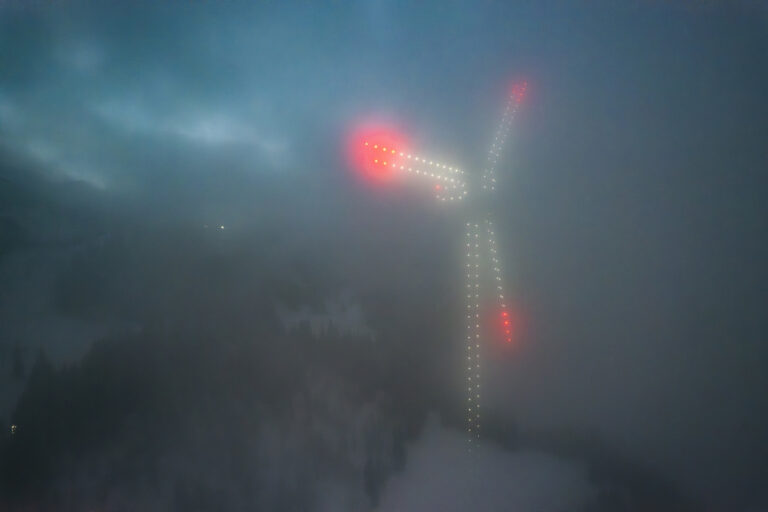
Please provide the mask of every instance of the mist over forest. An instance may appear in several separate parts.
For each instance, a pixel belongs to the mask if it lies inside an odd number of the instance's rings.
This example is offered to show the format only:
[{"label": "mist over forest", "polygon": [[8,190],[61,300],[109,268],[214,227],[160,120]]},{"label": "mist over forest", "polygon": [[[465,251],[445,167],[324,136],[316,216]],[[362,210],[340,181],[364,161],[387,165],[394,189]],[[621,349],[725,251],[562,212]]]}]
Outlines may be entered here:
[{"label": "mist over forest", "polygon": [[[768,237],[768,98],[768,9],[756,2],[396,2],[25,2],[0,0],[0,511],[284,511],[759,512],[768,509],[768,344]],[[511,81],[529,83],[500,159],[494,210],[505,285],[516,322],[514,345],[483,337],[483,434],[473,453],[467,450],[464,364],[463,210],[402,179],[373,181],[350,167],[349,134],[372,119],[401,129],[413,147],[473,173],[482,168]]]}]

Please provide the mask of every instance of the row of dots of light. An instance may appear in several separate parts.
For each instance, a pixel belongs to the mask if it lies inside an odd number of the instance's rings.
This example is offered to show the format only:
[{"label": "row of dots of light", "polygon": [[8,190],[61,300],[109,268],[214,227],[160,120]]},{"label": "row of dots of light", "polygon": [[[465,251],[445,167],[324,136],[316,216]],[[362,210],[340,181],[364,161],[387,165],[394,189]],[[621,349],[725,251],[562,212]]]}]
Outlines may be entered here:
[{"label": "row of dots of light", "polygon": [[405,165],[395,165],[395,167],[418,176],[440,181],[434,185],[436,193],[435,198],[441,201],[462,201],[467,194],[466,183],[461,179],[448,176],[422,169],[418,167],[413,167]]},{"label": "row of dots of light", "polygon": [[495,173],[497,164],[501,154],[501,151],[507,138],[512,119],[517,110],[521,98],[513,89],[513,93],[508,99],[501,122],[500,122],[494,137],[494,141],[489,152],[486,166],[483,172],[481,185],[483,190],[487,190],[494,191],[496,183]]},{"label": "row of dots of light", "polygon": [[442,181],[444,182],[445,186],[449,186],[455,188],[465,188],[466,186],[464,180],[438,173],[418,167],[402,164],[396,164],[392,167],[401,169],[414,174]]},{"label": "row of dots of light", "polygon": [[496,133],[495,138],[488,156],[488,163],[482,177],[482,186],[484,190],[495,190],[495,185],[496,181],[495,176],[496,165],[500,156],[501,150],[509,132],[509,126],[519,104],[521,103],[527,88],[527,82],[524,82],[520,85],[515,85],[512,90],[506,106],[505,111]]},{"label": "row of dots of light", "polygon": [[461,201],[467,195],[466,184],[464,180],[458,177],[454,177],[434,172],[432,169],[427,170],[418,166],[406,165],[404,161],[401,165],[395,164],[394,167],[408,172],[418,176],[434,179],[443,182],[434,184],[436,192],[435,199],[442,201]]},{"label": "row of dots of light", "polygon": [[467,196],[467,190],[463,181],[459,184],[452,183],[445,186],[439,184],[435,184],[435,198],[440,201],[461,201]]},{"label": "row of dots of light", "polygon": [[464,199],[464,195],[457,195],[447,196],[439,194],[435,194],[435,199],[442,202],[456,202],[460,201]]},{"label": "row of dots of light", "polygon": [[485,222],[488,239],[490,258],[494,274],[494,278],[502,316],[505,338],[508,343],[512,342],[511,327],[511,319],[510,319],[503,288],[500,262],[498,258],[497,247],[493,224],[488,218]]},{"label": "row of dots of light", "polygon": [[[382,165],[388,165],[386,160],[383,160],[383,156],[388,156],[393,155],[396,157],[401,157],[414,162],[425,164],[433,168],[446,170],[452,173],[459,174],[463,174],[463,171],[456,167],[450,166],[436,161],[399,151],[395,148],[389,147],[366,141],[362,144],[370,149],[382,152]],[[373,163],[379,163],[377,158]]]},{"label": "row of dots of light", "polygon": [[467,326],[466,333],[467,363],[466,370],[467,402],[467,432],[470,452],[472,449],[472,442],[480,438],[480,314],[479,299],[480,293],[479,286],[479,262],[480,258],[479,249],[480,241],[478,224],[466,223],[466,246],[466,303],[467,307],[466,314]]}]

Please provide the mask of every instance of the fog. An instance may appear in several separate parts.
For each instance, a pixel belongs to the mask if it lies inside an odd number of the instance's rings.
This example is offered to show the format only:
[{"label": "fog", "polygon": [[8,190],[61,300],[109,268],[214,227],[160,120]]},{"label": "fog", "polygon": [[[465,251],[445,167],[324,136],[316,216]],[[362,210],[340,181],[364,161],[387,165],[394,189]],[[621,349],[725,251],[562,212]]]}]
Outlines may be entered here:
[{"label": "fog", "polygon": [[[32,2],[0,1],[0,500],[0,508],[11,510],[484,510],[558,511],[679,510],[746,512],[768,509],[768,367],[768,272],[768,150],[768,10],[759,2],[376,2]],[[484,434],[477,454],[464,450],[462,207],[436,203],[432,194],[402,181],[370,181],[350,167],[345,148],[355,127],[374,121],[398,127],[418,150],[477,174],[481,170],[510,82],[529,82],[499,166],[495,218],[505,286],[519,321],[513,350],[484,340]]]}]

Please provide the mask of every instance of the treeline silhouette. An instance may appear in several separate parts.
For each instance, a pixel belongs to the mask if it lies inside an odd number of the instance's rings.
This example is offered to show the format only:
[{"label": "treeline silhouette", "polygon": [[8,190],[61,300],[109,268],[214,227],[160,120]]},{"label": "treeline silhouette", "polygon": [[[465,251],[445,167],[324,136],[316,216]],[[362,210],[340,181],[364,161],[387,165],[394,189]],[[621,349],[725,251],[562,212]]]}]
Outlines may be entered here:
[{"label": "treeline silhouette", "polygon": [[[401,386],[391,386],[391,369],[375,361],[379,354],[370,339],[338,334],[314,336],[307,326],[294,332],[277,334],[257,340],[232,340],[168,331],[159,322],[133,334],[102,340],[79,363],[57,369],[42,352],[31,368],[28,382],[11,419],[17,430],[3,437],[0,455],[3,506],[12,511],[34,505],[41,510],[82,510],[83,505],[114,502],[115,510],[137,500],[121,501],[132,493],[143,495],[159,509],[171,505],[179,510],[235,510],[267,504],[258,493],[275,494],[275,489],[258,489],[263,483],[258,450],[250,449],[264,424],[288,425],[299,421],[298,416],[310,416],[305,421],[354,424],[357,409],[373,403],[382,419],[380,437],[391,436],[390,455],[370,459],[377,447],[367,446],[360,469],[350,465],[346,447],[335,452],[320,440],[293,448],[306,465],[324,466],[323,473],[353,473],[359,469],[368,494],[374,500],[385,478],[403,461],[405,441],[417,433],[424,416],[413,412],[429,409],[407,383],[407,373],[400,374]],[[268,503],[279,501],[292,509],[313,500],[310,484],[300,492],[279,492]],[[333,412],[346,418],[329,419],[330,411],[317,411],[335,401],[347,405]],[[313,395],[313,387],[337,396],[325,402]],[[168,470],[168,458],[176,465],[199,468],[195,471]],[[341,425],[339,435],[356,435]],[[297,400],[308,410],[297,411]]]}]

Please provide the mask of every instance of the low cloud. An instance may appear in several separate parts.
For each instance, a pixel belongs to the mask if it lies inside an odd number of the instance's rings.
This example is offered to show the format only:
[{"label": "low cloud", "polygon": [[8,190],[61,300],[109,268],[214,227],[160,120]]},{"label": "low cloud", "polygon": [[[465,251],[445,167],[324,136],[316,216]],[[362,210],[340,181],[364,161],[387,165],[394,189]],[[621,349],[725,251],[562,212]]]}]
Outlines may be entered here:
[{"label": "low cloud", "polygon": [[586,469],[583,465],[533,451],[508,452],[500,449],[489,442],[482,442],[475,454],[467,450],[468,440],[459,432],[448,430],[432,419],[427,425],[421,439],[408,451],[408,461],[404,472],[392,478],[385,487],[379,512],[401,512],[439,510],[444,512],[473,510],[479,512],[504,510],[550,512],[578,510],[595,492],[587,478]]}]

